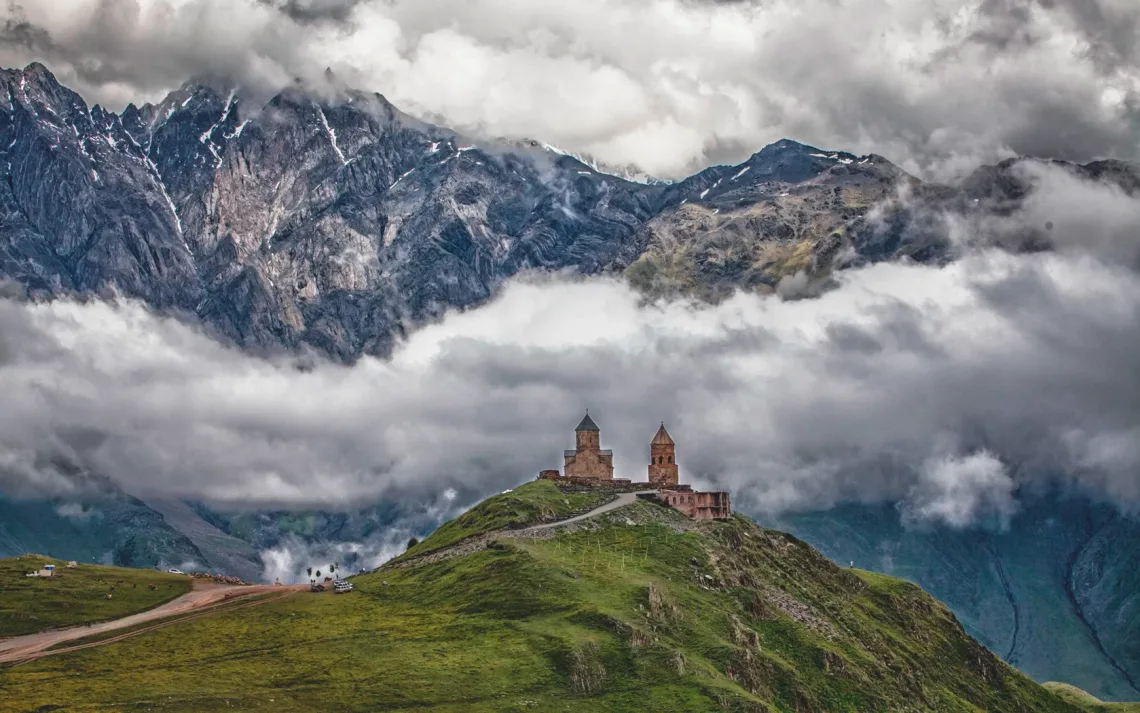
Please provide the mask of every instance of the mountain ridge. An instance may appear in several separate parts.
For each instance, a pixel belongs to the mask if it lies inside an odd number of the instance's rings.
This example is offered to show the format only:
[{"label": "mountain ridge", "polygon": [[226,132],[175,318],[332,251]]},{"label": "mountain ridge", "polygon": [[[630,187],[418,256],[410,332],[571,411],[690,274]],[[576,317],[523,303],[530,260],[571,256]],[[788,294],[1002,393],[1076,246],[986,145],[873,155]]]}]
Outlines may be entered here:
[{"label": "mountain ridge", "polygon": [[[712,166],[679,182],[649,185],[627,181],[541,142],[478,140],[409,117],[380,95],[339,87],[288,87],[261,105],[225,80],[186,84],[157,104],[129,105],[120,115],[87,105],[40,64],[0,73],[0,143],[9,174],[0,189],[0,276],[18,284],[35,300],[74,293],[134,297],[161,311],[189,316],[233,344],[254,352],[312,350],[346,362],[367,354],[386,356],[407,333],[449,311],[480,305],[519,272],[570,270],[585,274],[622,274],[649,296],[686,294],[717,301],[738,288],[771,293],[791,286],[793,277],[818,285],[837,267],[904,256],[927,262],[946,259],[954,251],[942,213],[977,219],[1006,212],[1027,192],[1012,163],[980,168],[957,187],[925,184],[880,156],[824,150],[784,138],[734,166]],[[1140,174],[1131,164],[1100,162],[1070,169],[1136,191]],[[1020,235],[1020,245],[1046,243],[1047,234]]]}]

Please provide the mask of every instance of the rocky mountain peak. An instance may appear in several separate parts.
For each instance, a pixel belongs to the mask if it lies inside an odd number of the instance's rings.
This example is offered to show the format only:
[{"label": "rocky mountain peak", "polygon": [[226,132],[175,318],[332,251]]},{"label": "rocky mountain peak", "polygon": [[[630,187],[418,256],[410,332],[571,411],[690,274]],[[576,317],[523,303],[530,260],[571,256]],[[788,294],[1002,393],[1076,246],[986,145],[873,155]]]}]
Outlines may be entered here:
[{"label": "rocky mountain peak", "polygon": [[0,70],[0,82],[6,91],[6,105],[20,105],[35,115],[40,112],[73,119],[88,113],[86,105],[78,94],[62,86],[45,66],[34,61],[22,70],[16,69]]},{"label": "rocky mountain peak", "polygon": [[[0,276],[21,283],[36,299],[76,292],[112,292],[192,314],[238,344],[253,349],[293,349],[307,344],[342,360],[387,352],[406,331],[449,310],[481,303],[519,270],[627,271],[642,289],[714,296],[738,288],[773,290],[790,272],[826,270],[843,245],[867,259],[933,255],[930,225],[914,231],[915,211],[890,204],[902,179],[918,183],[882,157],[825,150],[784,138],[734,166],[714,166],[678,183],[656,186],[624,179],[587,159],[537,141],[476,140],[406,115],[379,94],[344,88],[333,74],[325,87],[290,86],[262,104],[228,81],[209,78],[185,84],[157,104],[130,105],[120,114],[88,109],[78,95],[59,85],[42,64],[0,74],[0,140],[8,181],[0,185]],[[940,204],[971,210],[967,195],[1011,172],[1004,164],[936,197]],[[1080,170],[1140,184],[1126,169],[1107,164]],[[888,219],[864,220],[872,206],[886,204]]]}]

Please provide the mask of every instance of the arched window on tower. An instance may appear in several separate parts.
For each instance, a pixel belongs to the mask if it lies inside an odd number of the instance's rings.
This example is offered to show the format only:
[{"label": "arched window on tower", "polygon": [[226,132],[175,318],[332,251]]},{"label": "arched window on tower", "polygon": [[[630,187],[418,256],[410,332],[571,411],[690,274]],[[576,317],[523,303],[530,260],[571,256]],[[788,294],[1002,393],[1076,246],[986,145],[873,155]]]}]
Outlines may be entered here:
[{"label": "arched window on tower", "polygon": [[673,457],[671,456],[669,458],[668,456],[668,461],[671,465],[673,462]]}]

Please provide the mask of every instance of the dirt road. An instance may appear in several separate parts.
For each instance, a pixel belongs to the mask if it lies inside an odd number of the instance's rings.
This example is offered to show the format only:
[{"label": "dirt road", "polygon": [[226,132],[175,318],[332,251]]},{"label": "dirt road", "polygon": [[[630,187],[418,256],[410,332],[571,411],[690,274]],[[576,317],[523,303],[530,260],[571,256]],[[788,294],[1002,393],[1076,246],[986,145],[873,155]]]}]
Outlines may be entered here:
[{"label": "dirt road", "polygon": [[584,514],[559,521],[531,526],[523,531],[537,531],[565,526],[593,518],[600,515],[636,502],[639,496],[654,494],[656,490],[641,491],[621,494],[614,500]]},{"label": "dirt road", "polygon": [[[122,629],[128,629],[146,623],[177,616],[208,613],[211,609],[225,603],[264,594],[278,594],[283,596],[308,588],[309,585],[283,586],[235,586],[194,579],[192,591],[156,608],[112,621],[43,632],[0,640],[0,664],[13,663],[92,646],[107,644],[127,636],[108,638],[95,643],[47,651],[51,647],[62,643]],[[167,624],[160,624],[141,630],[128,633],[132,636]],[[176,623],[192,617],[185,617],[167,623]]]},{"label": "dirt road", "polygon": [[454,557],[466,555],[486,548],[488,543],[498,538],[523,538],[536,536],[540,533],[557,528],[574,525],[635,503],[640,496],[656,493],[655,489],[621,494],[615,499],[588,512],[562,520],[540,524],[516,530],[509,529],[492,531],[468,538],[450,546],[400,561],[390,561],[380,566],[376,571],[396,569],[433,563]]}]

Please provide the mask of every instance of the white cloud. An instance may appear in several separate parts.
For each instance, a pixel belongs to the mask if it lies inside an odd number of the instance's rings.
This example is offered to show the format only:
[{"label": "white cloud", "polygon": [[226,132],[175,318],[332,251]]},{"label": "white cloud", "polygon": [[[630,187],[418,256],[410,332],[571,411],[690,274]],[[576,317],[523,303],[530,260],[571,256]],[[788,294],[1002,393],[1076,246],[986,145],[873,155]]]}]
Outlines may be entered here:
[{"label": "white cloud", "polygon": [[739,158],[783,136],[831,147],[885,154],[915,171],[962,172],[978,161],[1017,152],[1084,160],[1108,154],[1136,158],[1135,127],[1140,118],[1140,72],[1135,38],[1140,27],[1140,7],[1125,0],[1068,2],[896,1],[773,0],[769,2],[696,2],[689,0],[581,0],[571,3],[542,3],[529,0],[380,0],[309,3],[262,0],[75,0],[66,4],[36,2],[3,11],[10,23],[0,60],[11,65],[42,59],[89,99],[116,105],[158,96],[195,73],[227,74],[257,87],[279,87],[297,77],[315,77],[328,65],[350,84],[382,92],[397,105],[460,130],[541,140],[662,175],[679,175],[711,162]]},{"label": "white cloud", "polygon": [[992,454],[984,450],[963,457],[948,455],[931,458],[920,469],[918,482],[912,487],[902,508],[905,518],[914,521],[942,523],[958,529],[972,525],[980,516],[995,515],[1004,526],[1016,510],[1013,492],[1016,486],[1003,464]]},{"label": "white cloud", "polygon": [[[388,529],[379,537],[364,543],[358,542],[334,543],[325,542],[311,543],[292,537],[260,553],[263,566],[261,581],[268,582],[279,581],[285,585],[310,582],[309,568],[313,568],[313,579],[320,571],[322,581],[325,576],[347,576],[357,573],[362,569],[370,571],[403,552],[411,535],[409,530],[397,527]],[[329,565],[337,565],[338,571],[330,572]]]},{"label": "white cloud", "polygon": [[103,516],[100,511],[92,507],[76,502],[66,502],[55,506],[56,513],[62,517],[80,521],[84,521]]},{"label": "white cloud", "polygon": [[137,304],[0,301],[0,388],[6,403],[0,418],[0,462],[26,465],[0,469],[4,490],[23,491],[57,479],[60,461],[106,475],[133,493],[195,498],[244,507],[357,507],[382,500],[434,505],[442,512],[531,478],[542,468],[556,467],[584,407],[601,423],[605,446],[615,448],[618,477],[643,478],[648,443],[658,421],[665,419],[678,442],[682,471],[689,482],[732,489],[736,503],[751,512],[823,507],[847,500],[908,500],[913,515],[964,526],[977,514],[1007,514],[1015,485],[1036,479],[1070,483],[1133,508],[1140,498],[1135,472],[1117,465],[1132,452],[1110,439],[1132,427],[1137,416],[1140,277],[1126,269],[1072,254],[1013,255],[982,251],[945,267],[887,263],[839,274],[840,287],[815,299],[790,301],[741,294],[716,307],[669,302],[645,307],[626,285],[609,281],[526,281],[510,284],[494,302],[416,332],[388,363],[367,358],[352,366],[267,361],[230,350],[177,321],[156,317]]}]

